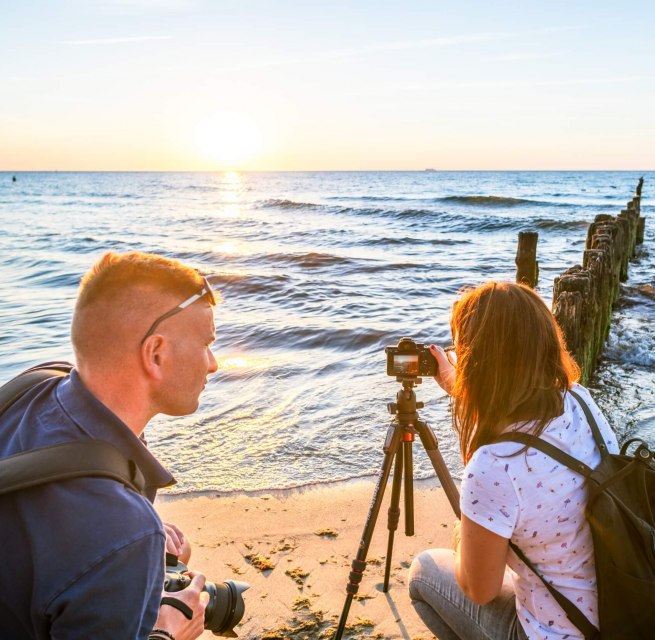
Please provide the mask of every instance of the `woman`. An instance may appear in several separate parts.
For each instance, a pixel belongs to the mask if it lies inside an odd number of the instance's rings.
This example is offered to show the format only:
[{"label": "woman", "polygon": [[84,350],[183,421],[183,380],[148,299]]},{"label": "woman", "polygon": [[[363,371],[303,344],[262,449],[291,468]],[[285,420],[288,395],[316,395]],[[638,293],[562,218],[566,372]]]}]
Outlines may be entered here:
[{"label": "woman", "polygon": [[437,549],[425,551],[415,559],[410,570],[410,595],[417,612],[439,640],[583,638],[580,632],[569,620],[538,577],[509,548],[510,539],[554,587],[572,601],[594,625],[598,625],[596,583],[591,533],[585,518],[586,490],[582,477],[538,451],[513,442],[493,442],[502,432],[523,431],[537,435],[594,468],[601,460],[580,405],[567,391],[572,388],[590,407],[610,452],[618,450],[615,436],[586,389],[576,384],[580,371],[565,346],[552,314],[538,295],[528,287],[511,283],[491,282],[465,293],[454,305],[451,321],[455,359],[438,347],[430,347],[440,366],[437,381],[452,397],[453,418],[465,466],[461,488],[461,520],[454,529],[454,550]]}]

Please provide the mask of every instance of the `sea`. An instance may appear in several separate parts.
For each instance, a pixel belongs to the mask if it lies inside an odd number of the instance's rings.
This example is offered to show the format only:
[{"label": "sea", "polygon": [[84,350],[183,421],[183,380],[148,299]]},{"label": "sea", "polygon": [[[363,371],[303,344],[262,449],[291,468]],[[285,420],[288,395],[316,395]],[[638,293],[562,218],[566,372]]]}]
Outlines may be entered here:
[{"label": "sea", "polygon": [[[195,414],[180,418],[157,416],[145,430],[149,445],[179,481],[168,493],[261,494],[374,477],[382,465],[384,441],[392,418],[387,409],[401,385],[386,373],[385,347],[405,336],[426,344],[450,345],[449,312],[461,289],[493,279],[514,280],[518,232],[538,231],[539,292],[550,307],[554,277],[582,260],[587,227],[598,213],[617,215],[632,197],[643,175],[642,215],[646,218],[645,237],[620,292],[608,341],[590,388],[621,440],[638,436],[655,445],[655,269],[654,172],[452,172],[427,170],[408,172],[146,173],[40,172],[0,173],[0,382],[30,366],[48,360],[72,360],[68,329],[80,276],[106,251],[146,251],[180,259],[212,277],[224,300],[216,309],[217,340],[214,348],[220,369],[210,380]],[[462,470],[447,397],[431,378],[415,388],[421,417],[430,424],[451,474],[458,479]],[[419,441],[413,446],[415,479],[428,481],[436,475]]]}]

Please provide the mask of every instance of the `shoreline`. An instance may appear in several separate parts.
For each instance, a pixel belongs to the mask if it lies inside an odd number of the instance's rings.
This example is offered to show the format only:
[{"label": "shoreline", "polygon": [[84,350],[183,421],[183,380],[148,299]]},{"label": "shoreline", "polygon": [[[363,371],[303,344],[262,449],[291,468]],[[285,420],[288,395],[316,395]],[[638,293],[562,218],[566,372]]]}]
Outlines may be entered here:
[{"label": "shoreline", "polygon": [[[315,491],[361,484],[370,484],[372,493],[378,475],[370,475],[330,481],[317,481],[289,487],[279,488],[267,488],[247,490],[237,489],[222,491],[218,489],[192,489],[187,491],[173,492],[169,493],[160,491],[157,496],[157,502],[168,502],[205,497],[210,498],[232,498],[241,497],[256,498],[265,496],[283,499]],[[419,490],[423,488],[435,487],[442,488],[436,474],[426,478],[413,478],[413,484],[415,489]],[[459,487],[461,481],[459,477],[453,476],[454,483]],[[389,485],[394,474],[390,473]]]},{"label": "shoreline", "polygon": [[[193,551],[189,567],[203,572],[210,581],[238,580],[250,583],[250,589],[244,593],[245,615],[235,631],[242,640],[332,639],[344,605],[351,562],[355,558],[371,504],[375,481],[360,480],[254,495],[241,494],[226,496],[187,494],[158,496],[155,506],[164,521],[175,523],[192,542]],[[387,516],[392,486],[387,485],[367,557],[368,565],[349,613],[344,640],[358,638],[430,640],[434,637],[424,626],[411,605],[406,585],[406,574],[412,559],[425,548],[450,546],[454,515],[443,491],[434,478],[414,482],[414,536],[409,537],[404,534],[405,505],[401,498],[401,520],[394,539],[388,594],[382,592],[388,539]],[[216,637],[206,630],[201,637],[207,639]]]}]

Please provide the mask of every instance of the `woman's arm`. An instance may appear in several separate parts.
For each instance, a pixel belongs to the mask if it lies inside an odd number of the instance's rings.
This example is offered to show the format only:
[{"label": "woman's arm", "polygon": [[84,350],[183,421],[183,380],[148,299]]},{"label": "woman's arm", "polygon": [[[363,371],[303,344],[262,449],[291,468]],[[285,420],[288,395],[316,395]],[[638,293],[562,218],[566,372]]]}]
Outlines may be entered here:
[{"label": "woman's arm", "polygon": [[455,577],[464,594],[476,603],[483,606],[492,600],[500,593],[506,566],[509,544],[509,540],[494,533],[462,515],[461,521],[454,531],[455,565]]}]

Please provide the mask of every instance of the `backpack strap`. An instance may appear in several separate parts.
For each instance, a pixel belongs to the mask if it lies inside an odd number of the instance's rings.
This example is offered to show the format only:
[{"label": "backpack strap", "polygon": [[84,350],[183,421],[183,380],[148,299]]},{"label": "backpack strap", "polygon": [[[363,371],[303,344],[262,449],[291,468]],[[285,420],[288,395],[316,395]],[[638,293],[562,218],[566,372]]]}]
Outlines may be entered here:
[{"label": "backpack strap", "polygon": [[[517,431],[500,434],[493,442],[513,441],[538,450],[588,479],[594,471],[589,466],[546,441],[532,434]],[[510,541],[509,546],[524,564],[539,578],[552,596],[564,611],[569,619],[581,632],[587,640],[593,640],[600,637],[599,631],[580,610],[577,606],[557,590],[540,574],[532,563],[516,544]],[[585,401],[576,393],[570,390],[570,394],[576,399],[583,411],[591,429],[594,440],[600,452],[602,458],[609,455],[607,448],[594,417]]]},{"label": "backpack strap", "polygon": [[145,496],[145,479],[135,462],[126,458],[116,447],[104,441],[96,440],[80,440],[44,447],[13,455],[0,460],[0,495],[33,487],[51,482],[83,477],[99,477],[113,479]]},{"label": "backpack strap", "polygon": [[63,377],[72,371],[73,365],[67,362],[47,362],[26,370],[0,387],[0,415],[5,411],[16,401],[34,386],[51,378],[59,376]]},{"label": "backpack strap", "polygon": [[584,413],[588,423],[591,429],[594,440],[600,452],[602,459],[609,455],[608,450],[597,423],[589,407],[579,394],[569,389],[568,392],[572,397],[576,399],[578,403],[581,407]]},{"label": "backpack strap", "polygon": [[571,456],[552,444],[532,434],[518,431],[502,433],[494,439],[494,443],[511,441],[519,443],[531,448],[537,449],[574,471],[588,478],[594,472],[591,468],[581,461]]},{"label": "backpack strap", "polygon": [[[117,448],[107,442],[96,440],[82,440],[53,445],[16,454],[0,460],[0,495],[56,481],[82,477],[103,477],[115,480],[145,496],[145,478],[135,462],[126,458]],[[23,372],[0,387],[0,415],[33,387],[54,377],[63,377],[70,373],[74,365],[67,362],[54,361],[37,365]]]},{"label": "backpack strap", "polygon": [[519,558],[542,582],[549,592],[566,614],[571,623],[574,624],[583,635],[586,640],[593,640],[600,638],[599,631],[580,610],[577,606],[552,586],[537,570],[520,548],[510,541],[509,546]]},{"label": "backpack strap", "polygon": [[[597,637],[598,631],[576,605],[558,591],[543,577],[532,563],[516,544],[510,541],[509,546],[524,564],[538,577],[555,600],[565,612],[569,620],[577,627],[587,640],[592,640]],[[572,470],[581,474],[587,478],[593,471],[590,467],[551,444],[531,434],[520,432],[511,432],[502,434],[496,438],[495,442],[508,441],[516,442],[541,451]]]}]

